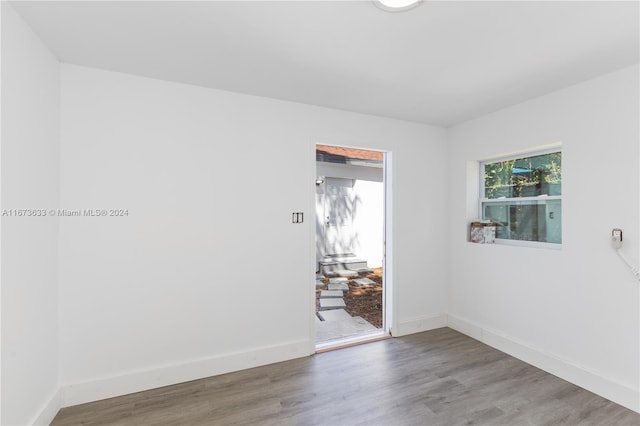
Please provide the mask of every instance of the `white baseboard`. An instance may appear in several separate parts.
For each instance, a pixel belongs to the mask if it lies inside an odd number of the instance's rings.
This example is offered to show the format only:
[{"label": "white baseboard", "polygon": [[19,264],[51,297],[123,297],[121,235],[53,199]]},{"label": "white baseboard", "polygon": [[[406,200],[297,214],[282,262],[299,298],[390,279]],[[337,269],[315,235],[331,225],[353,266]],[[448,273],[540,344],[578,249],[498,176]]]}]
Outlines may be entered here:
[{"label": "white baseboard", "polygon": [[[35,425],[46,425],[51,422],[60,408],[170,385],[302,357],[309,356],[314,343],[306,340],[279,345],[256,348],[250,351],[225,354],[212,358],[163,367],[80,383],[63,386],[50,399],[31,423]],[[449,327],[508,354],[637,412],[640,412],[640,392],[636,389],[583,368],[497,331],[486,328],[467,320],[452,315],[438,314],[399,322],[392,334],[396,337],[444,327]]]},{"label": "white baseboard", "polygon": [[489,329],[464,319],[448,314],[448,326],[453,329],[471,337],[547,372],[568,381],[636,412],[640,412],[640,391],[627,385],[608,378],[598,373],[590,371],[567,360],[541,350],[498,331]]},{"label": "white baseboard", "polygon": [[408,320],[399,321],[397,326],[392,330],[392,334],[394,337],[398,337],[406,335],[435,329],[445,327],[447,326],[447,314],[439,314],[437,315],[416,318]]},{"label": "white baseboard", "polygon": [[48,425],[51,423],[61,407],[61,393],[58,388],[50,398],[44,405],[37,416],[31,421],[27,424],[34,425]]},{"label": "white baseboard", "polygon": [[311,355],[310,350],[313,346],[312,342],[304,340],[279,345],[256,348],[249,351],[230,353],[206,359],[130,373],[91,381],[63,386],[60,391],[61,396],[60,400],[61,408],[161,387],[260,366]]}]

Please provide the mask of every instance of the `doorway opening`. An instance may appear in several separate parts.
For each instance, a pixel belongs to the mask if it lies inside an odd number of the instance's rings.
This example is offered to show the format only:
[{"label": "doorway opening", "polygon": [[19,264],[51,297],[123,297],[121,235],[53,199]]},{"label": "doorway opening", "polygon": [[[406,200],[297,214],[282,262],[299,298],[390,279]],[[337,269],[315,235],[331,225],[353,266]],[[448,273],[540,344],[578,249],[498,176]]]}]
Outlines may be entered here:
[{"label": "doorway opening", "polygon": [[366,341],[379,339],[390,334],[390,297],[386,249],[389,194],[388,152],[316,144],[316,190],[315,207],[316,249],[316,292],[315,315],[316,350],[320,351]]}]

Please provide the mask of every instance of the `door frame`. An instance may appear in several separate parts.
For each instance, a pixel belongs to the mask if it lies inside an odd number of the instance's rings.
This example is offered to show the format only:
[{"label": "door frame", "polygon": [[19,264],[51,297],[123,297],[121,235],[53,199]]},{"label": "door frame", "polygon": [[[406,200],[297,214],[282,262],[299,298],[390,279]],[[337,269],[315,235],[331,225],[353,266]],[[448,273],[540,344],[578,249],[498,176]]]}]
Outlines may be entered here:
[{"label": "door frame", "polygon": [[[308,255],[309,263],[308,270],[315,271],[317,266],[316,261],[316,187],[315,182],[317,177],[316,166],[316,145],[323,145],[383,152],[384,214],[383,227],[383,332],[394,337],[395,324],[397,324],[397,290],[394,284],[395,270],[393,235],[395,227],[394,204],[394,184],[393,155],[392,150],[324,141],[314,141],[310,146],[310,161],[312,161],[307,181],[309,185],[308,211],[313,212],[307,224],[310,251]],[[308,301],[310,348],[310,354],[316,353],[315,308],[316,301],[315,284],[315,278],[313,284],[309,286]]]}]

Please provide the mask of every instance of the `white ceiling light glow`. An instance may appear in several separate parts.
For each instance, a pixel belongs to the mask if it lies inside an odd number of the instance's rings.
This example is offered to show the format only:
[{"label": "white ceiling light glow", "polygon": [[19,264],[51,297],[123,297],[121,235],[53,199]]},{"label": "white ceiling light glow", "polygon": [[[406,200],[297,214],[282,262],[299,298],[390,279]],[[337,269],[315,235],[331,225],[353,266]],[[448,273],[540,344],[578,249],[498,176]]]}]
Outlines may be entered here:
[{"label": "white ceiling light glow", "polygon": [[413,8],[419,5],[423,0],[373,0],[374,4],[380,8],[386,11],[396,12],[408,10]]}]

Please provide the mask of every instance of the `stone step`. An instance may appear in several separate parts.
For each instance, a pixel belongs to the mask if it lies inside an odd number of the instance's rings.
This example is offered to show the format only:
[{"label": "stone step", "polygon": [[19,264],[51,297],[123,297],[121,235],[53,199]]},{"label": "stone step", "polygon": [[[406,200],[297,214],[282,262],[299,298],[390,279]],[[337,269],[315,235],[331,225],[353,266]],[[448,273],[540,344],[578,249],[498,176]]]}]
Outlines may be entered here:
[{"label": "stone step", "polygon": [[341,283],[348,283],[348,278],[340,277],[336,278],[330,278],[329,281],[330,284]]},{"label": "stone step", "polygon": [[357,286],[362,286],[376,284],[375,281],[372,280],[368,278],[359,278],[361,279],[356,279],[352,280],[354,284],[359,285]]},{"label": "stone step", "polygon": [[343,269],[339,270],[328,271],[324,274],[329,277],[350,277],[359,276],[359,274],[357,271],[353,270]]},{"label": "stone step", "polygon": [[347,283],[345,282],[343,283],[329,283],[328,286],[328,290],[333,291],[339,290],[342,291],[349,291],[349,287]]},{"label": "stone step", "polygon": [[335,309],[333,310],[322,311],[318,312],[318,316],[324,321],[335,321],[348,320],[352,318],[344,309]]},{"label": "stone step", "polygon": [[320,294],[320,298],[342,298],[344,294],[343,295],[343,291],[339,290],[322,290]]},{"label": "stone step", "polygon": [[354,255],[349,255],[347,256],[327,256],[323,257],[320,261],[321,264],[326,264],[326,265],[338,263],[347,263],[366,262],[366,260],[359,258]]},{"label": "stone step", "polygon": [[320,309],[324,310],[333,309],[337,309],[346,308],[346,304],[342,298],[325,298],[319,300],[320,308]]},{"label": "stone step", "polygon": [[319,263],[319,269],[322,274],[327,275],[336,273],[339,271],[355,271],[368,268],[367,261],[364,259],[357,258],[354,256],[348,256],[342,257],[324,257]]}]

